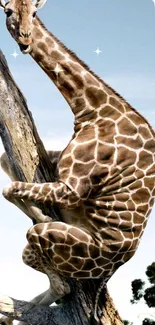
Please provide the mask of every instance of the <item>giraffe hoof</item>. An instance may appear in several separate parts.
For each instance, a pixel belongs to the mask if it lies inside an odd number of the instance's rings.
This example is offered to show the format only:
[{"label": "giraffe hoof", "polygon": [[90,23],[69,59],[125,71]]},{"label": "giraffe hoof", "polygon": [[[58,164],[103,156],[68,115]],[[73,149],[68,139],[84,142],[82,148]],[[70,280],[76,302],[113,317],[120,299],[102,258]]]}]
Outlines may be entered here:
[{"label": "giraffe hoof", "polygon": [[6,199],[10,199],[12,195],[13,196],[15,194],[17,194],[19,190],[18,191],[18,186],[19,182],[12,182],[10,185],[4,188],[2,193],[3,195]]},{"label": "giraffe hoof", "polygon": [[5,198],[8,199],[9,199],[10,195],[9,188],[7,187],[5,188],[4,188],[2,193]]}]

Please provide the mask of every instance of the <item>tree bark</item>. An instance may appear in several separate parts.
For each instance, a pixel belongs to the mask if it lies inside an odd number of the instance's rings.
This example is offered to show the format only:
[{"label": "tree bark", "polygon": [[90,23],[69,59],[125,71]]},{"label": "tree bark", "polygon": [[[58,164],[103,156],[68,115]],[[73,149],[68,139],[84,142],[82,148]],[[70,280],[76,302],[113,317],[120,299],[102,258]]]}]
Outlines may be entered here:
[{"label": "tree bark", "polygon": [[[31,113],[28,109],[26,101],[21,92],[15,83],[8,68],[7,63],[1,51],[0,52],[0,134],[6,152],[13,169],[16,179],[20,181],[33,182],[50,182],[54,181],[51,163],[41,140],[37,132]],[[33,325],[88,325],[92,324],[113,325],[122,325],[123,323],[110,297],[106,286],[105,285],[99,297],[98,304],[98,309],[100,316],[100,321],[95,321],[93,316],[94,312],[94,305],[97,291],[101,284],[102,280],[90,280],[78,281],[74,279],[66,279],[71,288],[71,293],[63,299],[61,304],[52,307],[35,305],[31,303],[14,299],[6,296],[0,296],[0,313],[8,316],[14,319],[23,321]],[[43,212],[54,220],[60,220],[59,209],[48,205],[44,206],[39,206]]]}]

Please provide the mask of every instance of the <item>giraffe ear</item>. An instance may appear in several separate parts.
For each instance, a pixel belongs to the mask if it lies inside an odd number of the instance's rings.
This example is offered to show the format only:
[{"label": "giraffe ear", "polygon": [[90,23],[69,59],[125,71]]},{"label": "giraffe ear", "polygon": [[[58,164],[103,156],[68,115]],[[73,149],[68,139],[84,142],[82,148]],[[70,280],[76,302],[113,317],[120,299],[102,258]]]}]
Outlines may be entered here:
[{"label": "giraffe ear", "polygon": [[5,1],[6,0],[0,0],[0,8],[4,9],[6,4]]},{"label": "giraffe ear", "polygon": [[[34,0],[34,2],[33,2],[37,9],[39,9],[43,7],[47,0]],[[2,1],[3,1],[4,0],[2,0]]]}]

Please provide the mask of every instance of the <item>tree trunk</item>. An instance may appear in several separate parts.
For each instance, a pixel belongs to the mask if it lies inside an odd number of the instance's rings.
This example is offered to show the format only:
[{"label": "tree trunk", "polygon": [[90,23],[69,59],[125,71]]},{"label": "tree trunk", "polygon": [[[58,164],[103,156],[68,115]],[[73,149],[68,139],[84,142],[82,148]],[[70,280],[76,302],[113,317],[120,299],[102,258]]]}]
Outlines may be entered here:
[{"label": "tree trunk", "polygon": [[[42,142],[37,132],[31,113],[28,109],[26,101],[14,81],[9,70],[5,58],[0,50],[0,134],[6,152],[17,180],[21,181],[42,183],[43,182],[53,182],[54,178],[51,164]],[[17,320],[21,320],[33,325],[88,325],[92,324],[113,325],[122,325],[123,323],[108,293],[106,285],[103,289],[99,297],[98,304],[98,309],[100,316],[100,321],[95,321],[93,316],[94,312],[94,305],[98,289],[101,285],[102,280],[91,280],[77,281],[73,279],[67,280],[71,288],[71,293],[63,299],[62,303],[56,306],[49,307],[36,305],[5,296],[0,296],[0,313],[1,313]],[[59,211],[56,207],[52,208],[49,204],[45,206],[40,206],[44,213],[52,218],[52,220],[60,220]]]}]

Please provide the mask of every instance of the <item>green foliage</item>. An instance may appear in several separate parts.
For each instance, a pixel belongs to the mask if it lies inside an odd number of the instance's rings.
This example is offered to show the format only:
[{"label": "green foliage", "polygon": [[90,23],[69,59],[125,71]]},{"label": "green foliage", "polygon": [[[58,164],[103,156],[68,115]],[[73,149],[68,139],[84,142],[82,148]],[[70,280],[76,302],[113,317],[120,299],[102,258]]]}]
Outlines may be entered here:
[{"label": "green foliage", "polygon": [[155,262],[152,263],[152,264],[147,267],[146,274],[150,283],[153,284],[155,284]]},{"label": "green foliage", "polygon": [[145,290],[144,295],[144,299],[147,304],[149,308],[154,307],[155,307],[155,285],[154,285],[146,289]]},{"label": "green foliage", "polygon": [[144,288],[145,282],[140,279],[134,279],[136,280],[132,281],[131,285],[132,289],[132,293],[133,299],[131,301],[132,304],[137,303],[143,296],[144,292]]},{"label": "green foliage", "polygon": [[152,319],[145,318],[143,321],[142,325],[155,325],[155,321],[151,320]]},{"label": "green foliage", "polygon": [[[154,262],[146,268],[146,275],[151,285],[146,288],[146,283],[140,279],[136,279],[131,283],[132,293],[132,298],[131,303],[135,303],[139,302],[142,297],[149,308],[155,307],[155,262]],[[142,323],[142,325],[155,325],[155,320],[147,318],[145,318]],[[124,325],[131,325],[133,324],[126,320],[124,321]]]}]

